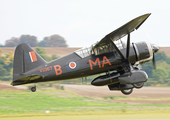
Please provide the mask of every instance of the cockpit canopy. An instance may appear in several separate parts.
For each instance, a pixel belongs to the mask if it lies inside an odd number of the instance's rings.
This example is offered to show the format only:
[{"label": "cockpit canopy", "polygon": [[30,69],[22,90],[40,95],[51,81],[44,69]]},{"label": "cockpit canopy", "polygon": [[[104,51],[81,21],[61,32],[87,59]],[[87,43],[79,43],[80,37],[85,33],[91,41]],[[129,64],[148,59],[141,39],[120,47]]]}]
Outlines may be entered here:
[{"label": "cockpit canopy", "polygon": [[[92,54],[96,55],[100,55],[106,53],[116,51],[116,50],[112,44],[111,42],[109,43],[103,44],[99,46],[95,47],[97,43],[92,45],[91,47],[87,47],[80,49],[76,51],[74,52],[82,58],[84,58],[91,55]],[[115,45],[117,46],[119,50],[126,48],[126,44],[120,40],[116,40],[118,41],[114,41]]]}]

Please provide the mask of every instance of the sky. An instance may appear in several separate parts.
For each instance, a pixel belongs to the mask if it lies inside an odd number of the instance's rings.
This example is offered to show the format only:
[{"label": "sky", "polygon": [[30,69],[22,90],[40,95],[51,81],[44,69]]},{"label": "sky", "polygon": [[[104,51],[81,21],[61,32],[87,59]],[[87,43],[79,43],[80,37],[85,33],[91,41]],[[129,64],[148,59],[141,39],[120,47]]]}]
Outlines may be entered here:
[{"label": "sky", "polygon": [[151,13],[151,15],[139,29],[131,34],[131,42],[147,41],[158,46],[163,47],[170,46],[170,0],[0,0],[0,44],[5,44],[5,41],[14,37],[18,38],[22,35],[32,35],[36,36],[38,41],[43,40],[44,37],[48,37],[52,35],[57,34],[65,38],[69,47],[87,47],[99,41],[106,35],[135,18],[142,15],[147,13]]}]

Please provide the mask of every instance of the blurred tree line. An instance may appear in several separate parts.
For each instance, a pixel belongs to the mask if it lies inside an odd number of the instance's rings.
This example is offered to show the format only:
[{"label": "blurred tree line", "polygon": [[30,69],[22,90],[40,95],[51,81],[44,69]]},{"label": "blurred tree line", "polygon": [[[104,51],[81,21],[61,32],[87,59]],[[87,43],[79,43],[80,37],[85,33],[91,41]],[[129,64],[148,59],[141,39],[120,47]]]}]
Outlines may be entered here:
[{"label": "blurred tree line", "polygon": [[153,70],[152,65],[152,61],[151,61],[147,63],[143,64],[142,69],[147,73],[149,78],[147,82],[144,84],[147,86],[170,86],[170,68],[169,70],[170,66],[170,57],[166,56],[167,55],[163,52],[160,52],[155,54],[156,64],[156,70]]},{"label": "blurred tree line", "polygon": [[[8,81],[12,80],[13,72],[13,60],[14,56],[12,55],[15,54],[11,51],[7,53],[4,55],[1,54],[2,52],[2,50],[0,50],[0,76],[0,80],[4,81]],[[51,56],[46,55],[46,53],[44,49],[40,47],[36,47],[35,50],[42,58],[48,62],[49,62],[58,58],[59,58],[58,56],[54,54],[50,57]]]},{"label": "blurred tree line", "polygon": [[2,51],[1,49],[0,51],[0,80],[6,80],[4,81],[11,80],[12,79],[13,65],[13,52],[11,52],[11,51],[5,54],[5,56],[3,56],[1,55]]},{"label": "blurred tree line", "polygon": [[32,47],[67,47],[68,45],[66,44],[66,40],[62,37],[60,35],[54,34],[56,35],[53,35],[49,37],[45,37],[42,41],[38,42],[37,37],[29,35],[23,35],[19,38],[13,37],[10,39],[5,41],[5,45],[3,46],[4,45],[0,45],[0,47],[15,47],[20,44],[22,43],[26,43],[30,45]]}]

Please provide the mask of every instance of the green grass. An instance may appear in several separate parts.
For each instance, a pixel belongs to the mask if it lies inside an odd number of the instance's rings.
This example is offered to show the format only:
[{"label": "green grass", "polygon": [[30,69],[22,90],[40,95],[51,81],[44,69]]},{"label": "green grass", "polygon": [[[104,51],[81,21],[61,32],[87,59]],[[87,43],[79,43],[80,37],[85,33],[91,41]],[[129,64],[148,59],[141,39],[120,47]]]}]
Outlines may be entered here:
[{"label": "green grass", "polygon": [[143,113],[127,114],[123,114],[125,113],[119,114],[106,114],[90,115],[58,115],[60,116],[56,115],[50,116],[49,115],[45,116],[35,116],[27,117],[29,116],[19,117],[9,117],[3,118],[1,117],[0,119],[3,120],[170,120],[170,115],[167,111],[166,113],[157,112],[155,113]]},{"label": "green grass", "polygon": [[98,98],[91,98],[87,97],[79,96],[72,92],[59,90],[50,90],[38,91],[34,93],[29,91],[13,91],[9,90],[11,91],[0,91],[0,116],[9,115],[14,115],[21,116],[26,114],[29,115],[35,115],[39,114],[40,115],[44,115],[46,110],[51,111],[49,115],[58,114],[94,114],[117,113],[123,113],[136,112],[136,110],[141,111],[150,111],[152,112],[162,110],[169,111],[170,109],[170,105],[163,105],[165,104],[156,105],[152,104],[148,105],[132,105],[120,103],[116,103],[115,104],[114,99],[125,99],[126,97],[115,96],[115,98],[109,97],[105,97],[113,99],[112,101],[106,99]]},{"label": "green grass", "polygon": [[165,98],[164,97],[160,98],[153,98],[145,97],[147,98],[136,97],[122,96],[104,96],[103,98],[107,100],[151,100],[155,101],[160,100],[158,101],[163,100],[170,100],[170,98],[169,97]]},{"label": "green grass", "polygon": [[61,91],[53,91],[35,92],[36,93],[28,92],[21,92],[5,91],[1,91],[0,94],[0,114],[15,114],[22,113],[20,114],[27,113],[43,113],[47,110],[49,110],[53,112],[60,112],[77,111],[81,111],[97,109],[99,106],[99,109],[104,109],[107,107],[114,106],[118,104],[113,104],[106,102],[96,101],[91,98],[83,97],[78,96],[73,93]]}]

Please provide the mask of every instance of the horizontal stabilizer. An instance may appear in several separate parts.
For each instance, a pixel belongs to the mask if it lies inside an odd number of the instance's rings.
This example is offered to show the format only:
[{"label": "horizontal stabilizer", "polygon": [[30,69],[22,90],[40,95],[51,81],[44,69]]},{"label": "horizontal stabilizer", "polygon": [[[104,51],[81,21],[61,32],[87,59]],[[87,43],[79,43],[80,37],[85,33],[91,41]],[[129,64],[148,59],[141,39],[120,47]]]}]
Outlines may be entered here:
[{"label": "horizontal stabilizer", "polygon": [[22,77],[12,82],[11,85],[17,85],[18,83],[25,82],[30,82],[36,80],[42,79],[42,76],[38,75],[34,75],[30,76]]}]

